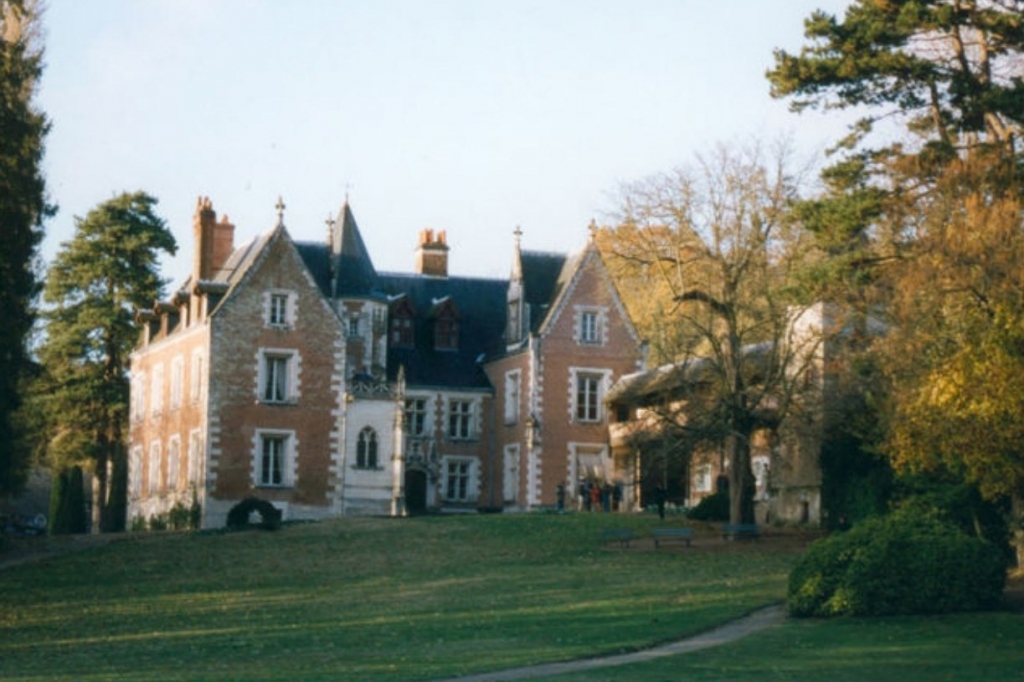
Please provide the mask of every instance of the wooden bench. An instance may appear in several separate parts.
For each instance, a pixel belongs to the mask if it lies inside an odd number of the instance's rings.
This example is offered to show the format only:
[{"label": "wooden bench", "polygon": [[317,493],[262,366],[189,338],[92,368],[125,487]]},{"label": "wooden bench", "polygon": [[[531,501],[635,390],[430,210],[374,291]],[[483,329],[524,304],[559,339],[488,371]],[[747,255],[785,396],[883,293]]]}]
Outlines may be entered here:
[{"label": "wooden bench", "polygon": [[655,549],[659,547],[659,542],[674,541],[684,541],[686,546],[690,547],[693,534],[692,528],[657,528],[653,530],[653,537]]},{"label": "wooden bench", "polygon": [[728,540],[758,540],[760,534],[759,527],[755,524],[728,524],[723,527],[723,539]]},{"label": "wooden bench", "polygon": [[626,528],[611,528],[602,530],[602,538],[605,543],[617,542],[622,546],[628,546],[633,538],[633,534],[631,530]]}]

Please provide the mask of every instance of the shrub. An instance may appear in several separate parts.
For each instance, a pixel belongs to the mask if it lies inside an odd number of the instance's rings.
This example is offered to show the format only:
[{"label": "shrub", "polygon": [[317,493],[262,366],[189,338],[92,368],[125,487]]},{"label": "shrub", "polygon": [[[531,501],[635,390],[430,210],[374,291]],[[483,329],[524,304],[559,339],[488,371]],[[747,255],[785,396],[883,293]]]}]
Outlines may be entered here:
[{"label": "shrub", "polygon": [[984,540],[968,536],[954,525],[909,512],[900,512],[889,516],[869,519],[845,533],[837,534],[813,544],[790,574],[788,605],[790,613],[796,616],[925,614],[978,610],[992,607],[1000,600],[1006,577],[1006,559],[997,547]]},{"label": "shrub", "polygon": [[228,528],[236,530],[251,527],[250,518],[253,513],[258,514],[260,518],[260,524],[254,524],[263,529],[274,530],[280,528],[282,514],[271,502],[251,497],[243,500],[237,504],[229,511],[226,524]]},{"label": "shrub", "polygon": [[702,499],[695,507],[687,512],[688,517],[695,520],[710,521],[728,521],[730,513],[730,503],[728,491],[720,491]]}]

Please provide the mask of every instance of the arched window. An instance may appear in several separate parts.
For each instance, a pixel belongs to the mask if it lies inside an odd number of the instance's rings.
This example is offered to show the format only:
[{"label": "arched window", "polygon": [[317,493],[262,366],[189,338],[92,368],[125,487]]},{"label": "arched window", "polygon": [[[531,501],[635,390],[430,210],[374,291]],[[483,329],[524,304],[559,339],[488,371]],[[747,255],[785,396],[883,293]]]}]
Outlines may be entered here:
[{"label": "arched window", "polygon": [[366,427],[359,433],[357,445],[357,459],[356,464],[357,468],[361,468],[374,469],[378,467],[378,447],[376,433],[371,427]]}]

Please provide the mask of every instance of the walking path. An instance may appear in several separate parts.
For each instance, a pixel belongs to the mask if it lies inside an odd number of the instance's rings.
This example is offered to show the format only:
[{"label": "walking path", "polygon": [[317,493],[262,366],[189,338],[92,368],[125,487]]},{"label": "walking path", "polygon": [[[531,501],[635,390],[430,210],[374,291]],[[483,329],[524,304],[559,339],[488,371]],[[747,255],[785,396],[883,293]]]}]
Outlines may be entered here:
[{"label": "walking path", "polygon": [[678,641],[639,651],[602,657],[529,666],[451,679],[441,682],[500,682],[547,677],[566,673],[645,662],[668,656],[672,656],[700,650],[738,640],[748,635],[779,624],[785,619],[785,608],[780,605],[774,605],[757,611],[741,619],[727,623],[712,630]]}]

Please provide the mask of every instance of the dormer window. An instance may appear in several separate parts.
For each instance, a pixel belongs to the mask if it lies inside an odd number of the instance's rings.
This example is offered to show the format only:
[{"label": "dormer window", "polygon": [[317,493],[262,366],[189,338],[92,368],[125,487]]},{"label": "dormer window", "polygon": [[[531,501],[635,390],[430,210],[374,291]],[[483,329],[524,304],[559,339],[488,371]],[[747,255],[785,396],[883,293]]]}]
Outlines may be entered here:
[{"label": "dormer window", "polygon": [[507,339],[509,343],[513,343],[518,342],[521,338],[522,334],[520,312],[520,300],[513,300],[508,303],[508,318]]},{"label": "dormer window", "polygon": [[394,347],[413,347],[415,342],[414,327],[414,311],[406,297],[402,296],[392,304],[389,314],[389,343]]},{"label": "dormer window", "polygon": [[348,318],[348,337],[359,337],[361,332],[360,325],[360,318],[355,316]]},{"label": "dormer window", "polygon": [[575,314],[574,335],[577,342],[582,345],[603,345],[606,341],[607,311],[605,308],[593,307],[578,307]]},{"label": "dormer window", "polygon": [[434,345],[436,350],[457,350],[459,346],[459,322],[457,310],[451,300],[446,298],[436,302],[432,313],[434,324]]}]

